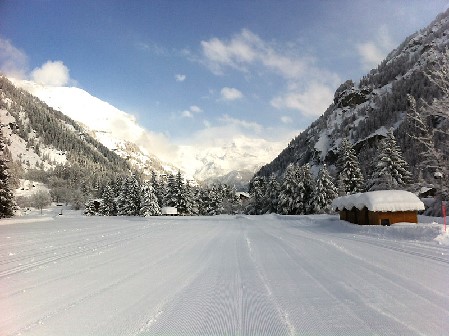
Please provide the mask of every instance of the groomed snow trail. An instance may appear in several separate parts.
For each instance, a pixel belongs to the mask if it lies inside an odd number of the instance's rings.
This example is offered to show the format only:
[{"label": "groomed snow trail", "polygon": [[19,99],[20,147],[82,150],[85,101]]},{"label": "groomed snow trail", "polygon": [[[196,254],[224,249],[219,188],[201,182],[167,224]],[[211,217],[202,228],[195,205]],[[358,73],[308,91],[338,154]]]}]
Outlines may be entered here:
[{"label": "groomed snow trail", "polygon": [[61,216],[44,221],[0,226],[0,335],[131,335],[440,335],[445,335],[449,329],[449,247],[427,239],[412,239],[364,234],[364,228],[352,228],[329,216],[232,216],[171,218],[91,217]]}]

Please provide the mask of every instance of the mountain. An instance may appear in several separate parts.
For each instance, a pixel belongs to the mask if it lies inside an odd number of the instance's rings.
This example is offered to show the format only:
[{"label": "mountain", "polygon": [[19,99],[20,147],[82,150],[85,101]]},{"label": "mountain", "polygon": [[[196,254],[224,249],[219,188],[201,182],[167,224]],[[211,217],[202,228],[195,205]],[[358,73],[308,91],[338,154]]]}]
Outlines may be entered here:
[{"label": "mountain", "polygon": [[[289,163],[296,162],[303,164],[309,163],[316,170],[325,163],[329,166],[331,171],[335,174],[335,165],[340,143],[345,136],[354,144],[365,176],[371,176],[374,154],[378,141],[384,137],[389,128],[393,128],[395,136],[413,173],[414,180],[424,179],[431,184],[436,167],[422,167],[422,158],[427,154],[410,132],[410,126],[405,122],[407,112],[411,108],[408,102],[408,94],[416,100],[418,112],[427,123],[431,131],[435,150],[440,158],[448,159],[449,83],[449,54],[448,50],[449,40],[449,10],[438,16],[428,27],[410,36],[386,57],[378,67],[365,76],[356,84],[349,80],[344,83],[336,90],[333,102],[325,112],[304,131],[291,141],[285,149],[271,162],[260,169],[255,176],[268,176],[273,173],[280,177]],[[444,164],[439,162],[439,169],[443,169]]]},{"label": "mountain", "polygon": [[190,164],[184,168],[198,181],[200,181],[204,184],[223,183],[230,185],[234,185],[239,189],[245,189],[254,173],[262,166],[262,163],[267,162],[273,158],[275,153],[280,151],[282,147],[281,143],[271,142],[261,139],[253,139],[241,136],[229,140],[229,143],[218,146],[212,146],[201,149],[195,148],[191,146],[180,146],[180,160]]},{"label": "mountain", "polygon": [[134,117],[95,97],[84,90],[74,87],[56,87],[40,85],[30,81],[12,79],[13,83],[19,87],[29,92],[56,110],[60,111],[78,123],[90,135],[106,147],[127,160],[132,166],[145,174],[150,175],[152,170],[159,174],[165,174],[169,172],[175,172],[179,169],[172,164],[164,162],[152,153],[154,142],[152,136],[143,128],[139,125]]},{"label": "mountain", "polygon": [[[241,136],[230,140],[225,144],[203,147],[198,147],[183,145],[178,146],[168,143],[168,139],[159,139],[156,135],[140,126],[133,116],[116,108],[108,103],[97,98],[82,89],[74,87],[54,87],[41,85],[30,81],[12,79],[13,83],[19,87],[29,92],[56,110],[60,111],[77,122],[95,139],[108,148],[127,160],[133,166],[147,174],[152,170],[160,174],[171,173],[180,170],[188,179],[192,179],[203,184],[224,183],[234,185],[240,189],[245,189],[252,175],[265,163],[273,159],[284,145],[276,142],[269,142],[263,139],[252,139]],[[164,160],[159,157],[160,147],[173,154],[169,158]]]},{"label": "mountain", "polygon": [[94,138],[79,124],[59,111],[55,110],[37,98],[26,91],[18,88],[14,85],[4,76],[0,76],[0,109],[1,131],[5,141],[11,167],[19,176],[28,171],[53,171],[52,176],[63,180],[75,189],[81,189],[87,194],[120,175],[127,174],[130,169],[129,162],[106,147]]}]

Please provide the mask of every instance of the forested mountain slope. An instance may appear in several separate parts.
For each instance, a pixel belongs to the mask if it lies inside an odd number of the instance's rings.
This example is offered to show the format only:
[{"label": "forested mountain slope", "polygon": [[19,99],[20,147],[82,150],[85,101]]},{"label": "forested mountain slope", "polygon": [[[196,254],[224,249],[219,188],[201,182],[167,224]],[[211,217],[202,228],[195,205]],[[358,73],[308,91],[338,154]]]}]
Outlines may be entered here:
[{"label": "forested mountain slope", "polygon": [[[395,136],[412,171],[414,183],[425,180],[430,183],[436,169],[444,169],[448,154],[448,118],[449,98],[448,94],[449,82],[449,11],[440,15],[426,28],[412,35],[388,55],[386,59],[356,84],[349,80],[344,83],[336,90],[333,102],[320,118],[313,122],[309,127],[290,142],[288,146],[271,162],[260,169],[256,176],[282,175],[289,163],[297,163],[301,165],[308,163],[317,171],[325,162],[335,175],[335,165],[340,144],[343,138],[347,138],[353,143],[366,178],[372,174],[373,161],[378,141],[385,137],[388,129],[393,128]],[[407,123],[407,115],[415,110],[418,115],[425,123],[432,148],[424,146],[419,138],[425,136],[414,129],[410,117]],[[429,158],[433,163],[421,164]]]},{"label": "forested mountain slope", "polygon": [[0,75],[0,115],[2,131],[12,163],[20,170],[53,170],[55,175],[78,188],[82,187],[86,192],[103,184],[115,176],[129,172],[129,164],[122,158],[91,137],[83,127],[59,111],[55,110],[27,92],[14,86],[6,77]]}]

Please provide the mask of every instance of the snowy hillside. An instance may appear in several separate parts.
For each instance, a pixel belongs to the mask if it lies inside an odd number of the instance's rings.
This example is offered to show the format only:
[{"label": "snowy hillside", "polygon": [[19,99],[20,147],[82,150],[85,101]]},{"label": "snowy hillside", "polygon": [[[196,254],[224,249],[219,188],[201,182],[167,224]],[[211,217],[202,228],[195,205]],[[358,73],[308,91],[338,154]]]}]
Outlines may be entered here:
[{"label": "snowy hillside", "polygon": [[334,216],[230,216],[169,218],[165,217],[142,218],[130,217],[81,217],[71,210],[58,217],[59,208],[42,215],[1,220],[0,228],[0,334],[7,335],[231,335],[444,335],[449,329],[449,295],[447,290],[448,258],[449,248],[447,235],[442,235],[440,224],[396,225],[391,227],[351,225],[340,221]]},{"label": "snowy hillside", "polygon": [[95,139],[79,124],[59,111],[53,109],[31,94],[16,87],[7,78],[0,76],[0,122],[2,137],[5,144],[5,155],[10,164],[13,188],[19,187],[18,180],[22,178],[49,184],[55,189],[70,188],[70,195],[76,195],[75,191],[85,194],[92,194],[99,192],[99,188],[120,176],[128,173],[130,168],[128,162]]},{"label": "snowy hillside", "polygon": [[170,164],[164,163],[153,154],[158,144],[154,144],[154,136],[140,126],[132,115],[128,114],[76,87],[56,87],[40,85],[30,81],[18,80],[13,79],[13,83],[29,92],[40,99],[53,108],[60,111],[69,117],[83,125],[88,133],[105,146],[119,155],[127,159],[131,165],[148,174],[153,170],[158,173],[176,172],[177,168]]},{"label": "snowy hillside", "polygon": [[[289,163],[310,164],[318,168],[325,163],[333,170],[341,141],[346,137],[354,144],[365,175],[369,176],[372,171],[375,149],[380,139],[384,138],[388,129],[392,128],[407,161],[411,167],[414,179],[423,178],[431,183],[433,172],[420,170],[419,164],[422,160],[418,147],[408,135],[405,120],[407,112],[410,108],[407,98],[409,94],[417,101],[418,111],[427,122],[430,128],[438,128],[447,134],[449,116],[447,112],[449,93],[449,80],[446,73],[449,67],[448,49],[449,45],[449,11],[439,16],[426,28],[412,35],[388,55],[385,60],[357,83],[349,80],[342,84],[335,93],[333,102],[318,120],[294,139],[290,143],[272,162],[264,166],[257,174],[268,177],[272,172],[281,176]],[[441,134],[433,136],[434,146],[443,156],[447,154],[447,136]],[[439,109],[436,113],[431,109]]]}]

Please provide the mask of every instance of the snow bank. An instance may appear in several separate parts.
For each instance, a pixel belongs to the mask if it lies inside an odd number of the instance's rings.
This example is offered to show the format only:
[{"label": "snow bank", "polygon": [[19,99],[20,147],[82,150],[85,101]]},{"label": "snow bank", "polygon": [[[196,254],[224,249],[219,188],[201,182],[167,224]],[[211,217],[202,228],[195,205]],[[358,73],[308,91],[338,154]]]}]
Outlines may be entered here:
[{"label": "snow bank", "polygon": [[373,191],[364,193],[359,193],[340,197],[335,199],[332,203],[333,208],[339,210],[345,209],[349,210],[354,207],[361,210],[366,207],[371,211],[385,211],[389,212],[398,211],[417,211],[425,209],[423,202],[415,195],[409,192],[401,190],[381,190],[377,191]]},{"label": "snow bank", "polygon": [[[274,220],[271,216],[275,216],[278,221],[282,221],[287,227],[297,227],[302,229],[309,228],[309,230],[326,235],[331,235],[359,237],[367,237],[379,239],[394,240],[430,242],[436,241],[440,244],[449,244],[449,240],[448,236],[442,235],[443,225],[434,221],[429,220],[428,216],[419,216],[419,220],[418,224],[406,223],[398,223],[391,226],[369,225],[355,225],[339,219],[339,216],[333,215],[318,215],[296,216],[268,215],[264,215],[267,219]],[[250,217],[258,217],[256,216],[247,216]]]},{"label": "snow bank", "polygon": [[444,245],[449,246],[449,231],[446,227],[446,231],[444,231],[444,228],[441,228],[441,232],[434,240],[438,242],[440,245]]}]

